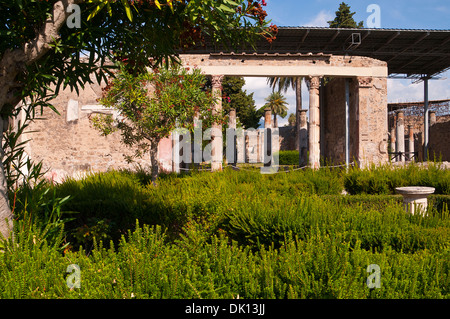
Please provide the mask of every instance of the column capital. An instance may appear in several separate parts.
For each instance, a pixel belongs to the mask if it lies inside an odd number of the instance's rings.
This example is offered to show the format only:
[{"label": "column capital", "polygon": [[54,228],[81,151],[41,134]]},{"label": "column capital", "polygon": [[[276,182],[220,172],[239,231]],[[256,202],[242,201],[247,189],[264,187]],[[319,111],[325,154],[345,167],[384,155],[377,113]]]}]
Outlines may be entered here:
[{"label": "column capital", "polygon": [[323,76],[314,76],[310,75],[308,78],[308,80],[310,84],[310,89],[319,89],[320,85],[320,81],[322,77]]},{"label": "column capital", "polygon": [[224,77],[224,75],[212,75],[211,78],[212,87],[215,88],[221,88],[222,86],[222,81]]},{"label": "column capital", "polygon": [[361,88],[370,88],[372,85],[373,78],[371,77],[357,77],[358,85]]}]

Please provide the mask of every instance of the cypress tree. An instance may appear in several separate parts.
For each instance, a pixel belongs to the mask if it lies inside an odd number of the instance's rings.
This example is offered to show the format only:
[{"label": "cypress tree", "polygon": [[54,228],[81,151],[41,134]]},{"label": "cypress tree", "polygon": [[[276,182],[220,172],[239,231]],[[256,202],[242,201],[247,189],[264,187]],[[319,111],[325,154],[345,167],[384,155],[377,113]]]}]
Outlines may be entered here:
[{"label": "cypress tree", "polygon": [[354,20],[353,15],[354,17],[355,12],[351,12],[351,9],[349,5],[344,2],[342,2],[339,7],[338,11],[336,11],[336,16],[334,20],[328,22],[330,28],[364,28],[363,21],[361,21],[358,23]]}]

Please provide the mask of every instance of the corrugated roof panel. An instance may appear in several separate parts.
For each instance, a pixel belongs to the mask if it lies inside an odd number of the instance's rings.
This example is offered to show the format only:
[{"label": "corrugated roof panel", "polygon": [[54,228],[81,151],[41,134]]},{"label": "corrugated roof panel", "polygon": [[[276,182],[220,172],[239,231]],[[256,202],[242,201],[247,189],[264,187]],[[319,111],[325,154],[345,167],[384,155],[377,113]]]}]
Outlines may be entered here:
[{"label": "corrugated roof panel", "polygon": [[[450,30],[404,29],[346,29],[311,27],[279,27],[279,32],[276,39],[271,44],[264,40],[259,41],[256,46],[258,53],[321,53],[341,55],[350,54],[371,57],[388,62],[389,74],[429,75],[430,76],[450,68]],[[190,50],[191,53],[199,52],[203,53],[208,52],[227,51],[223,48],[218,48],[213,46],[208,42],[206,48]],[[352,33],[360,34],[361,44],[352,46]]]}]

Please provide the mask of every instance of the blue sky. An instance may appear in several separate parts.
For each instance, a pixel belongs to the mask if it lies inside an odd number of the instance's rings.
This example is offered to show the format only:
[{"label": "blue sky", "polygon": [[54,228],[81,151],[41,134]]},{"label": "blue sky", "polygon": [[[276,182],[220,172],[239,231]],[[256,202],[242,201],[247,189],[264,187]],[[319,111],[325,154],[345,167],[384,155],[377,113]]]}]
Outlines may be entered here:
[{"label": "blue sky", "polygon": [[[364,26],[370,14],[366,8],[371,4],[378,4],[381,10],[381,28],[418,29],[450,29],[450,0],[444,0],[364,0],[344,0],[351,8],[356,13],[354,17],[357,22],[364,21]],[[267,4],[265,8],[268,14],[268,19],[278,26],[307,26],[328,27],[327,21],[334,19],[336,11],[343,0],[311,0],[307,1],[293,0],[266,0]],[[413,84],[411,80],[388,79],[388,102],[416,101],[423,100],[423,83]],[[266,83],[266,78],[246,78],[246,84],[245,89],[249,92],[254,92],[254,98],[258,107],[263,106],[265,102],[264,99],[269,95],[271,90]],[[450,70],[442,74],[443,79],[430,81],[429,89],[430,99],[445,99],[450,98]],[[289,113],[295,113],[295,95],[293,91],[288,91],[285,95],[289,103]],[[303,109],[308,107],[308,94],[305,84],[303,90]],[[287,122],[287,117],[279,120],[279,125],[283,127]]]}]

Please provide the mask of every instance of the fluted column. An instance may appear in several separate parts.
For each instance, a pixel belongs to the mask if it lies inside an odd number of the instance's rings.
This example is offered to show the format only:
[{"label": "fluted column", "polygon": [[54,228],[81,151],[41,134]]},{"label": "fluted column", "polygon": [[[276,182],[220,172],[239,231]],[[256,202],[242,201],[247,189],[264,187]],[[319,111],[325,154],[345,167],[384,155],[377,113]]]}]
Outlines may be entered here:
[{"label": "fluted column", "polygon": [[[211,133],[212,147],[211,169],[214,173],[214,171],[222,171],[223,148],[222,125],[218,123],[214,123],[212,126],[212,135]],[[222,112],[222,85],[223,75],[212,75],[212,93],[214,98],[215,96],[216,101],[213,107],[213,113],[214,115],[218,114]]]},{"label": "fluted column", "polygon": [[317,170],[320,166],[320,121],[319,98],[320,76],[310,76],[309,79],[310,86],[309,95],[309,166]]}]

